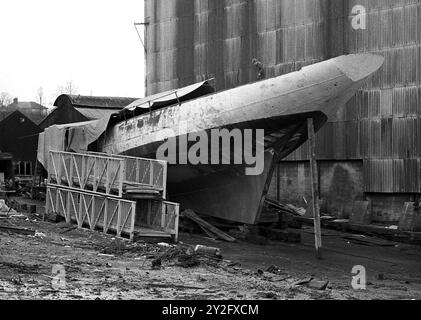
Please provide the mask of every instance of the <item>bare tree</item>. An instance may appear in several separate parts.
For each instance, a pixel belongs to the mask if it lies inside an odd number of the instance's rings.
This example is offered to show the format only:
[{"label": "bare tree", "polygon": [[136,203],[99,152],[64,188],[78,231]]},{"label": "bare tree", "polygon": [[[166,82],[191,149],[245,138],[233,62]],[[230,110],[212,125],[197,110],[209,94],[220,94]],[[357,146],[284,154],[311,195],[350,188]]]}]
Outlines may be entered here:
[{"label": "bare tree", "polygon": [[37,93],[37,99],[39,104],[42,105],[43,105],[44,99],[44,91],[42,87],[39,87]]},{"label": "bare tree", "polygon": [[12,103],[13,100],[11,95],[9,93],[5,92],[1,92],[0,95],[0,106],[7,106]]},{"label": "bare tree", "polygon": [[73,81],[71,80],[68,80],[64,86],[60,86],[58,89],[59,94],[64,94],[73,95],[77,94],[77,88]]}]

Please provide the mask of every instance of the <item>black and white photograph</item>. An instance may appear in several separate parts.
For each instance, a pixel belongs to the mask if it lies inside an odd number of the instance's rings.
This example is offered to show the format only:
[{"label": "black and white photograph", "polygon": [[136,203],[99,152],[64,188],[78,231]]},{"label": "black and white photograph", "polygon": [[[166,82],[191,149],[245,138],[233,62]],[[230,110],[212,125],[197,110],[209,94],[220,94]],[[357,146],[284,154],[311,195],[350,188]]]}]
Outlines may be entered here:
[{"label": "black and white photograph", "polygon": [[270,303],[297,301],[413,301],[421,300],[421,0],[74,0],[0,0],[0,300],[61,301],[140,301],[142,306],[159,302],[151,317],[191,319],[239,316],[243,319],[266,315]]}]

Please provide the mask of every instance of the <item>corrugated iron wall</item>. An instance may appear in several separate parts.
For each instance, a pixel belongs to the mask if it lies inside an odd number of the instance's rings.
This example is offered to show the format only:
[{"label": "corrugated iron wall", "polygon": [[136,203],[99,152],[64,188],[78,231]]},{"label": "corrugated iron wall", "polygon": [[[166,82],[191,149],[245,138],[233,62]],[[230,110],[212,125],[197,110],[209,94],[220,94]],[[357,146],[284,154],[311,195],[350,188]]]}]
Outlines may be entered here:
[{"label": "corrugated iron wall", "polygon": [[146,15],[149,19],[147,57],[147,93],[152,94],[168,89],[182,86],[215,76],[218,90],[230,88],[256,80],[256,72],[253,68],[251,61],[255,56],[264,63],[269,77],[284,74],[298,69],[303,66],[323,60],[327,55],[327,19],[331,1],[324,0],[165,0],[146,0]]},{"label": "corrugated iron wall", "polygon": [[[208,78],[215,77],[218,90],[229,88],[256,80],[256,73],[250,61],[254,56],[265,64],[268,77],[284,74],[298,69],[303,66],[346,53],[370,52],[383,55],[386,60],[383,67],[334,119],[327,124],[317,136],[317,155],[322,160],[364,160],[364,191],[368,193],[421,193],[420,161],[421,157],[421,0],[153,0],[146,0],[146,15],[149,19],[147,57],[147,93],[151,94],[186,85]],[[367,11],[367,30],[356,30],[352,28],[352,9],[357,5],[363,5]],[[288,157],[288,161],[302,161],[308,159],[306,144]]]},{"label": "corrugated iron wall", "polygon": [[[343,4],[345,8],[336,8],[333,16],[340,17],[341,11],[350,13],[354,5],[361,4],[367,8],[367,29],[355,31],[351,26],[351,16],[341,18],[343,27],[338,29],[335,38],[340,43],[339,37],[342,33],[343,53],[369,52],[383,55],[386,60],[384,66],[350,102],[341,114],[320,132],[317,143],[318,156],[322,159],[334,160],[364,159],[364,191],[370,193],[421,193],[421,173],[419,163],[421,156],[421,16],[421,0],[381,1],[369,0],[361,1],[353,0],[351,1],[336,1]],[[289,157],[289,160],[300,160],[307,159],[307,145]]]}]

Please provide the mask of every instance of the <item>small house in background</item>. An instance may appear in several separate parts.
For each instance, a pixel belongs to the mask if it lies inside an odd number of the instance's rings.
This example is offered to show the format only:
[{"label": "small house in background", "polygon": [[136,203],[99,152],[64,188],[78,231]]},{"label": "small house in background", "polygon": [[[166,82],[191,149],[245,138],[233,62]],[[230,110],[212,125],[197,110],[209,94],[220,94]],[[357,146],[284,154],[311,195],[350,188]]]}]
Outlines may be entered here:
[{"label": "small house in background", "polygon": [[53,125],[57,125],[88,121],[100,119],[106,116],[110,115],[119,111],[138,99],[136,98],[110,97],[81,96],[79,95],[60,95],[56,100],[54,104],[55,108],[39,125],[42,130],[44,130]]},{"label": "small house in background", "polygon": [[38,124],[47,116],[48,112],[48,108],[45,107],[35,102],[19,102],[18,98],[14,98],[13,103],[5,107],[0,108],[0,121],[5,118],[10,114],[15,111],[19,111],[36,124]]},{"label": "small house in background", "polygon": [[15,111],[6,115],[4,118],[0,118],[0,148],[1,152],[10,154],[12,156],[15,169],[15,175],[20,178],[29,179],[34,173],[37,156],[38,134],[42,131],[37,124],[36,124],[20,111]]}]

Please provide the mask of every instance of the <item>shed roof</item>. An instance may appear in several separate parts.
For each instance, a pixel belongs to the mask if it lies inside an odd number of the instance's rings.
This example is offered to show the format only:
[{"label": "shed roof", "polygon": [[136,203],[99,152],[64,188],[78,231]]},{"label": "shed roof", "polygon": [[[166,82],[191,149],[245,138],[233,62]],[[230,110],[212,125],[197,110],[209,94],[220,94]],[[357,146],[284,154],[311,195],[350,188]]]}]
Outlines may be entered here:
[{"label": "shed roof", "polygon": [[15,111],[10,111],[12,112],[5,113],[5,116],[0,117],[0,124],[5,121],[13,117],[11,116],[16,115],[31,123],[35,126],[37,127],[39,126],[26,115],[21,111],[19,110],[13,110]]},{"label": "shed roof", "polygon": [[95,120],[110,116],[112,114],[118,112],[133,102],[138,98],[118,97],[90,96],[72,95],[62,94],[54,102],[54,108],[43,121],[39,126],[43,128],[49,125],[60,123],[63,124],[63,122],[56,122],[54,117],[62,117],[64,116],[60,113],[62,109],[68,107],[72,108],[81,115],[78,121]]},{"label": "shed roof", "polygon": [[4,108],[0,108],[0,122],[7,118],[8,116],[12,114],[15,110],[11,110],[7,108],[3,107]]},{"label": "shed roof", "polygon": [[53,106],[59,106],[63,104],[63,100],[68,100],[75,108],[79,107],[84,108],[107,109],[111,109],[120,110],[127,106],[139,98],[117,97],[91,96],[71,95],[62,95],[57,98]]},{"label": "shed roof", "polygon": [[0,121],[16,111],[19,111],[35,123],[38,124],[44,119],[49,109],[35,102],[15,102],[7,106],[0,108]]},{"label": "shed roof", "polygon": [[23,102],[20,101],[16,102],[18,103],[14,102],[6,107],[14,110],[19,109],[23,110],[27,109],[38,110],[47,110],[47,108],[46,107],[41,105],[38,103],[32,101],[30,102]]},{"label": "shed roof", "polygon": [[9,109],[10,110],[0,112],[0,123],[1,123],[7,119],[12,115],[16,113],[20,115],[25,118],[27,118],[21,111],[17,110],[13,110]]}]

